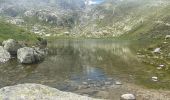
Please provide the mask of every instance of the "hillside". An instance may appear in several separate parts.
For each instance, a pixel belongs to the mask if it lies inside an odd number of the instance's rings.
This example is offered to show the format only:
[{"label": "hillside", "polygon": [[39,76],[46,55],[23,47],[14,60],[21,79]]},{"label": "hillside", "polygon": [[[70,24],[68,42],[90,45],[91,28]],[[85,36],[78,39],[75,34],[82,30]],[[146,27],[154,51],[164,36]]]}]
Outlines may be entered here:
[{"label": "hillside", "polygon": [[[156,25],[152,22],[156,22],[162,19],[162,16],[169,16],[168,13],[169,1],[165,0],[106,0],[102,3],[95,5],[86,5],[86,2],[83,0],[75,1],[77,0],[55,0],[47,1],[49,0],[43,1],[41,0],[33,1],[30,3],[26,0],[21,0],[17,3],[9,0],[1,4],[0,14],[4,16],[9,16],[5,17],[8,22],[19,25],[23,26],[27,29],[34,33],[45,36],[60,36],[83,37],[93,37],[97,38],[108,37],[118,37],[122,35],[130,33],[128,36],[135,36],[139,34],[141,30],[147,30]],[[142,29],[142,26],[146,27],[147,29]],[[37,4],[36,6],[33,4]]]},{"label": "hillside", "polygon": [[[165,15],[163,14],[168,15],[165,13],[158,13],[163,9],[168,9],[165,7],[169,6],[169,2],[165,1],[145,0],[136,0],[118,1],[113,1],[109,0],[111,1],[106,1],[106,2],[91,8],[91,10],[87,11],[84,14],[81,18],[79,26],[76,26],[75,29],[76,31],[77,29],[80,34],[84,34],[85,36],[94,37],[116,37],[129,32],[136,29],[136,28],[144,23],[150,22],[150,18],[151,20],[155,20],[155,17],[158,19],[161,17],[161,14]],[[160,17],[156,17],[157,16],[159,16],[155,14],[159,14]]]},{"label": "hillside", "polygon": [[[62,36],[67,37],[91,37],[95,38],[112,37],[118,37],[128,39],[140,40],[141,38],[146,39],[150,37],[157,31],[164,31],[162,30],[157,30],[162,27],[168,29],[169,21],[168,19],[169,15],[169,8],[170,4],[168,0],[106,0],[102,3],[94,5],[86,5],[86,2],[83,0],[78,1],[74,0],[55,0],[47,1],[49,0],[43,1],[41,0],[33,1],[30,3],[26,0],[22,0],[16,3],[10,0],[5,2],[1,0],[1,4],[0,13],[1,16],[8,16],[4,18],[9,22],[16,25],[21,26],[33,33],[43,36],[47,36],[58,37]],[[163,32],[161,33],[165,35],[161,38],[168,34],[168,30],[167,32]],[[159,37],[161,35],[155,35],[155,37]],[[161,32],[156,32],[159,34]],[[37,4],[36,6],[33,4]]]},{"label": "hillside", "polygon": [[4,21],[0,21],[0,41],[2,41],[6,39],[11,38],[15,39],[20,40],[32,41],[35,40],[35,36],[34,35],[19,27],[5,22]]}]

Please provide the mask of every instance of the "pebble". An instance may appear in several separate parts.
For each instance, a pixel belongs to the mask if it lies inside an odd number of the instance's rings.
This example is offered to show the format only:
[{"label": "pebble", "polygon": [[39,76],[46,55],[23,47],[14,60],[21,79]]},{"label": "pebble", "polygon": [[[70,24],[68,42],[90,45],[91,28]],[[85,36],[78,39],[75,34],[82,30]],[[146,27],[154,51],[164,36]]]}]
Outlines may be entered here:
[{"label": "pebble", "polygon": [[159,65],[159,67],[164,67],[166,65]]},{"label": "pebble", "polygon": [[159,53],[161,49],[160,48],[156,48],[153,52],[155,53]]},{"label": "pebble", "polygon": [[88,85],[88,83],[87,82],[83,82],[84,85]]},{"label": "pebble", "polygon": [[111,85],[113,83],[111,82],[105,82],[105,85]]},{"label": "pebble", "polygon": [[158,65],[160,66],[156,68],[159,70],[161,69],[166,66],[164,65]]},{"label": "pebble", "polygon": [[124,94],[121,96],[121,100],[136,100],[136,99],[135,95],[131,94]]},{"label": "pebble", "polygon": [[92,81],[92,79],[88,79],[88,81]]},{"label": "pebble", "polygon": [[158,81],[158,77],[154,76],[152,77],[152,81],[157,82]]},{"label": "pebble", "polygon": [[116,81],[115,84],[118,85],[122,85],[122,83],[118,81]]}]

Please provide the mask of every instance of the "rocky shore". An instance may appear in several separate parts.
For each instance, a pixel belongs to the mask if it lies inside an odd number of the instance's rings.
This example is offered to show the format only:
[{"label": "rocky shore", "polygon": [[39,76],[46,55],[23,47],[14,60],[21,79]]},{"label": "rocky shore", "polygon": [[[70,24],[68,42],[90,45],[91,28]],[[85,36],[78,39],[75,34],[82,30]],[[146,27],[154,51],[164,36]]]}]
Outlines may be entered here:
[{"label": "rocky shore", "polygon": [[[100,91],[91,97],[95,97],[93,98],[92,98],[86,95],[78,95],[82,93],[79,92],[89,92],[93,90],[88,89],[80,90],[76,92],[73,93],[69,92],[64,92],[54,88],[39,84],[31,83],[26,83],[24,84],[20,84],[12,86],[8,86],[0,89],[0,100],[169,100],[170,96],[170,92],[169,91],[161,90],[154,90],[141,87],[137,86],[133,84],[126,84],[115,87],[111,87]],[[104,98],[102,99],[94,99],[96,98]],[[133,94],[129,94],[129,93],[133,93]],[[136,95],[133,95],[134,93]],[[122,94],[123,93],[125,94]]]},{"label": "rocky shore", "polygon": [[32,46],[28,47],[26,44],[20,43],[17,41],[13,39],[9,39],[7,40],[2,42],[2,46],[0,46],[0,63],[4,63],[11,59],[12,57],[17,58],[20,63],[24,64],[28,64],[37,63],[43,60],[47,54],[46,48],[47,44],[47,41],[43,40],[44,39],[39,40],[39,42],[37,46]]},{"label": "rocky shore", "polygon": [[86,96],[82,96],[75,94],[67,92],[63,92],[58,90],[57,89],[42,85],[38,84],[20,84],[18,85],[5,87],[1,89],[0,90],[0,100],[100,100],[98,99],[94,99]]}]

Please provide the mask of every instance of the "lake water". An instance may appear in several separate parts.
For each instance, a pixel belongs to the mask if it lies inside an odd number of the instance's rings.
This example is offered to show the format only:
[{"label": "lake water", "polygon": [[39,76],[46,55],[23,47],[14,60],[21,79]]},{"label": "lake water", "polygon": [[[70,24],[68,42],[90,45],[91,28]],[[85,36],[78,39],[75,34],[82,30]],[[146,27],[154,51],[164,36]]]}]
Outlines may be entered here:
[{"label": "lake water", "polygon": [[102,82],[106,82],[112,80],[111,82],[119,81],[122,82],[133,83],[139,85],[143,85],[147,87],[153,88],[162,86],[162,84],[165,86],[169,86],[169,82],[160,82],[154,83],[156,82],[151,81],[151,77],[157,75],[156,69],[153,69],[153,66],[149,66],[141,62],[141,61],[137,56],[136,47],[132,46],[130,42],[125,41],[123,42],[111,40],[97,40],[93,39],[81,40],[64,40],[60,39],[58,40],[49,42],[49,54],[44,61],[38,64],[28,65],[23,65],[16,62],[16,59],[13,59],[7,63],[0,65],[0,87],[22,83],[38,83],[46,85],[57,88],[61,90],[67,91],[71,91],[75,89],[68,87],[74,84],[74,86],[79,85],[88,81],[92,81],[96,83],[101,83],[100,86],[102,86]]}]

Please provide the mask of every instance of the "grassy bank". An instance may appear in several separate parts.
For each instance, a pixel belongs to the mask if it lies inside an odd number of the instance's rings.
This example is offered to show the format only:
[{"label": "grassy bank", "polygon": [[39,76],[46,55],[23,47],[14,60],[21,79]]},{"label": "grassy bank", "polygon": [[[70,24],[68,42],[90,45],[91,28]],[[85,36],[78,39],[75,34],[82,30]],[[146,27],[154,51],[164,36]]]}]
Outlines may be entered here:
[{"label": "grassy bank", "polygon": [[36,39],[35,35],[34,35],[27,31],[15,25],[10,24],[3,21],[0,21],[0,39],[1,43],[2,41],[10,38],[18,40],[31,41],[35,41]]}]

